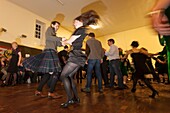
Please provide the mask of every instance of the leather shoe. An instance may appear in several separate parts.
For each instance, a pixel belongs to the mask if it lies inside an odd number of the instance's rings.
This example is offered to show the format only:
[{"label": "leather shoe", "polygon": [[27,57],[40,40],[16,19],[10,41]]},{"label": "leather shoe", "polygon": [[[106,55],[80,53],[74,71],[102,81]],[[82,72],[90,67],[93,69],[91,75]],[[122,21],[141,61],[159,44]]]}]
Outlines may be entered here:
[{"label": "leather shoe", "polygon": [[62,109],[63,108],[67,108],[70,104],[74,104],[74,101],[72,100],[70,100],[66,102],[61,104]]},{"label": "leather shoe", "polygon": [[48,94],[48,98],[57,99],[62,98],[62,95],[55,95],[54,93],[50,93],[50,91]]},{"label": "leather shoe", "polygon": [[47,97],[41,93],[43,92],[41,92],[37,90],[36,90],[34,95],[37,96],[44,97],[42,98]]}]

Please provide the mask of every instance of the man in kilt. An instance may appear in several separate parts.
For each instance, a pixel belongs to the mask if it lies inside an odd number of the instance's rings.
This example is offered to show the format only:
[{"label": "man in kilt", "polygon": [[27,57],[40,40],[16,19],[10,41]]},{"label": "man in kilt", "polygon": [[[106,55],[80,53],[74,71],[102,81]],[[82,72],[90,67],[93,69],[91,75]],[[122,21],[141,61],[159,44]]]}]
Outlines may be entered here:
[{"label": "man in kilt", "polygon": [[55,95],[54,92],[56,84],[59,78],[59,73],[61,72],[61,68],[59,60],[57,53],[57,49],[56,51],[57,46],[62,46],[62,45],[61,41],[65,40],[65,38],[61,38],[56,36],[56,32],[58,29],[60,25],[60,23],[56,21],[52,21],[54,22],[51,22],[51,26],[49,27],[48,28],[45,34],[46,40],[45,44],[46,42],[45,48],[42,52],[42,53],[31,57],[27,59],[23,62],[23,66],[27,69],[34,72],[38,72],[43,74],[42,79],[40,82],[38,87],[36,91],[35,90],[35,95],[38,96],[44,97],[44,95],[42,93],[43,86],[47,83],[51,76],[52,76],[53,80],[52,78],[50,85],[50,89],[48,93],[48,97],[53,98],[58,98],[62,97],[59,95]]}]

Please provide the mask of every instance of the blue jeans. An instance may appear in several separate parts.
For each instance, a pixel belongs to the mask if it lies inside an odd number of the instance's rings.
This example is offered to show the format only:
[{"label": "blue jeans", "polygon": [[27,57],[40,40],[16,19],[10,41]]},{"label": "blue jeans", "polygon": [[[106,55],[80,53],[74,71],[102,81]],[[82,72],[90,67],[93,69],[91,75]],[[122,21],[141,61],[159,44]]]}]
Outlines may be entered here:
[{"label": "blue jeans", "polygon": [[95,75],[97,76],[98,80],[98,89],[102,89],[102,79],[100,67],[100,60],[98,59],[90,59],[88,60],[87,75],[87,79],[86,88],[90,88],[91,86],[92,78],[92,74],[94,68],[95,70]]},{"label": "blue jeans", "polygon": [[114,84],[114,75],[117,75],[118,77],[118,85],[120,88],[124,88],[123,81],[123,77],[120,67],[120,62],[117,58],[117,60],[111,60],[109,64],[110,72],[110,86],[113,86]]}]

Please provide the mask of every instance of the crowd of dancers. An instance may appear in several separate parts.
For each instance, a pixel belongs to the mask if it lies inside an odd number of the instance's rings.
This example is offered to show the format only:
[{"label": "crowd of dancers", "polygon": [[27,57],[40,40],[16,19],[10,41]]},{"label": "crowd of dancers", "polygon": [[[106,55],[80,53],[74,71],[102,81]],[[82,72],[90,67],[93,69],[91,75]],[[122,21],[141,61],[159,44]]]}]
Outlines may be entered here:
[{"label": "crowd of dancers", "polygon": [[[114,39],[108,39],[108,46],[110,47],[108,51],[102,48],[101,42],[96,39],[94,33],[87,33],[87,28],[89,25],[96,24],[100,18],[98,14],[92,10],[84,13],[74,19],[74,26],[75,30],[69,39],[58,37],[55,32],[59,29],[60,23],[56,21],[51,22],[50,26],[47,30],[45,34],[46,38],[46,44],[45,48],[42,53],[22,60],[21,52],[16,42],[12,42],[12,52],[10,58],[1,57],[1,70],[2,76],[1,78],[2,82],[2,86],[9,86],[10,75],[12,75],[13,79],[12,85],[16,85],[18,70],[20,74],[25,71],[36,73],[41,73],[42,77],[35,92],[35,96],[46,97],[42,92],[45,84],[47,83],[49,87],[48,96],[50,98],[60,98],[61,96],[54,93],[57,81],[61,80],[64,86],[67,96],[66,102],[62,103],[61,107],[65,108],[72,104],[80,103],[80,100],[74,80],[74,75],[81,69],[86,67],[86,83],[85,87],[80,90],[86,93],[90,93],[93,74],[97,77],[98,83],[98,92],[103,94],[102,78],[103,76],[104,84],[105,88],[111,88],[113,87],[117,90],[123,90],[129,87],[126,85],[128,78],[129,73],[133,75],[129,79],[133,79],[133,86],[131,90],[133,94],[136,90],[136,86],[139,80],[143,80],[146,85],[153,93],[148,97],[154,98],[158,95],[158,91],[151,85],[149,80],[145,76],[148,74],[152,74],[153,78],[159,83],[161,82],[168,83],[168,70],[166,49],[160,52],[152,54],[148,52],[146,48],[138,48],[139,44],[137,41],[133,41],[131,44],[132,49],[128,50],[124,53],[122,49],[117,47]],[[86,36],[89,38],[86,43],[86,48],[84,52],[82,51],[83,42]],[[56,48],[60,46],[64,46],[64,51],[57,53]],[[154,59],[156,62],[156,69],[154,69],[152,63],[151,59]],[[71,47],[69,54],[67,53],[68,45],[72,46]],[[132,59],[131,64],[128,59],[128,55],[130,55]],[[111,75],[108,78],[108,73]]]}]

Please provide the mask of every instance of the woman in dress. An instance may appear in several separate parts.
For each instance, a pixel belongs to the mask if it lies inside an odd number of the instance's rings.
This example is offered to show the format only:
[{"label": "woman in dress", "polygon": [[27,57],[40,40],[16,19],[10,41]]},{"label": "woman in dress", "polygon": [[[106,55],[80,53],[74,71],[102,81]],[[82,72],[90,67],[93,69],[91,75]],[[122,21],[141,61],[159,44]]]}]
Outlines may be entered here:
[{"label": "woman in dress", "polygon": [[[67,94],[67,100],[66,102],[61,104],[61,107],[68,107],[68,105],[75,103],[79,103],[80,101],[80,99],[79,99],[75,83],[74,84],[73,76],[82,65],[82,68],[85,64],[86,59],[86,55],[83,53],[82,53],[81,49],[82,47],[83,41],[87,35],[86,31],[88,26],[94,24],[96,24],[99,18],[99,17],[95,11],[91,10],[82,14],[76,18],[74,20],[74,26],[76,30],[74,32],[70,38],[62,43],[67,44],[73,45],[72,46],[72,51],[70,51],[69,58],[67,62],[62,71],[61,75],[61,79],[64,84],[65,90]],[[73,96],[72,94],[73,92]]]},{"label": "woman in dress", "polygon": [[36,72],[42,73],[44,74],[42,80],[41,80],[37,89],[35,92],[35,95],[43,97],[45,96],[42,93],[43,86],[46,84],[50,77],[51,76],[53,76],[53,78],[50,85],[50,91],[48,93],[48,97],[53,98],[60,98],[60,96],[57,96],[53,93],[55,89],[56,83],[59,77],[59,73],[61,72],[61,68],[58,56],[57,57],[57,52],[56,50],[57,46],[62,46],[61,42],[62,40],[62,38],[56,36],[56,31],[58,30],[60,23],[56,21],[53,21],[51,24],[51,25],[47,30],[45,34],[46,38],[46,44],[45,48],[42,53],[24,60],[23,63],[24,68],[31,71]]},{"label": "woman in dress", "polygon": [[143,49],[139,49],[137,48],[139,45],[137,41],[133,41],[131,45],[132,47],[133,48],[129,50],[125,56],[127,58],[128,55],[130,54],[132,58],[134,64],[135,70],[135,72],[133,78],[133,87],[131,91],[132,92],[134,93],[136,90],[136,86],[139,79],[142,79],[150,90],[152,91],[152,95],[151,95],[148,97],[155,98],[156,95],[158,95],[158,92],[154,89],[150,83],[150,82],[143,76],[149,72],[149,70],[146,64],[146,61],[148,57],[148,55],[151,55],[148,52]]},{"label": "woman in dress", "polygon": [[6,78],[5,85],[6,85],[10,84],[8,83],[10,78],[11,73],[13,76],[13,80],[12,84],[13,86],[16,85],[17,75],[18,69],[18,65],[19,67],[21,63],[21,59],[22,57],[20,49],[19,50],[17,42],[13,42],[12,45],[12,55],[10,59],[9,65],[7,70],[7,74],[8,73]]}]

